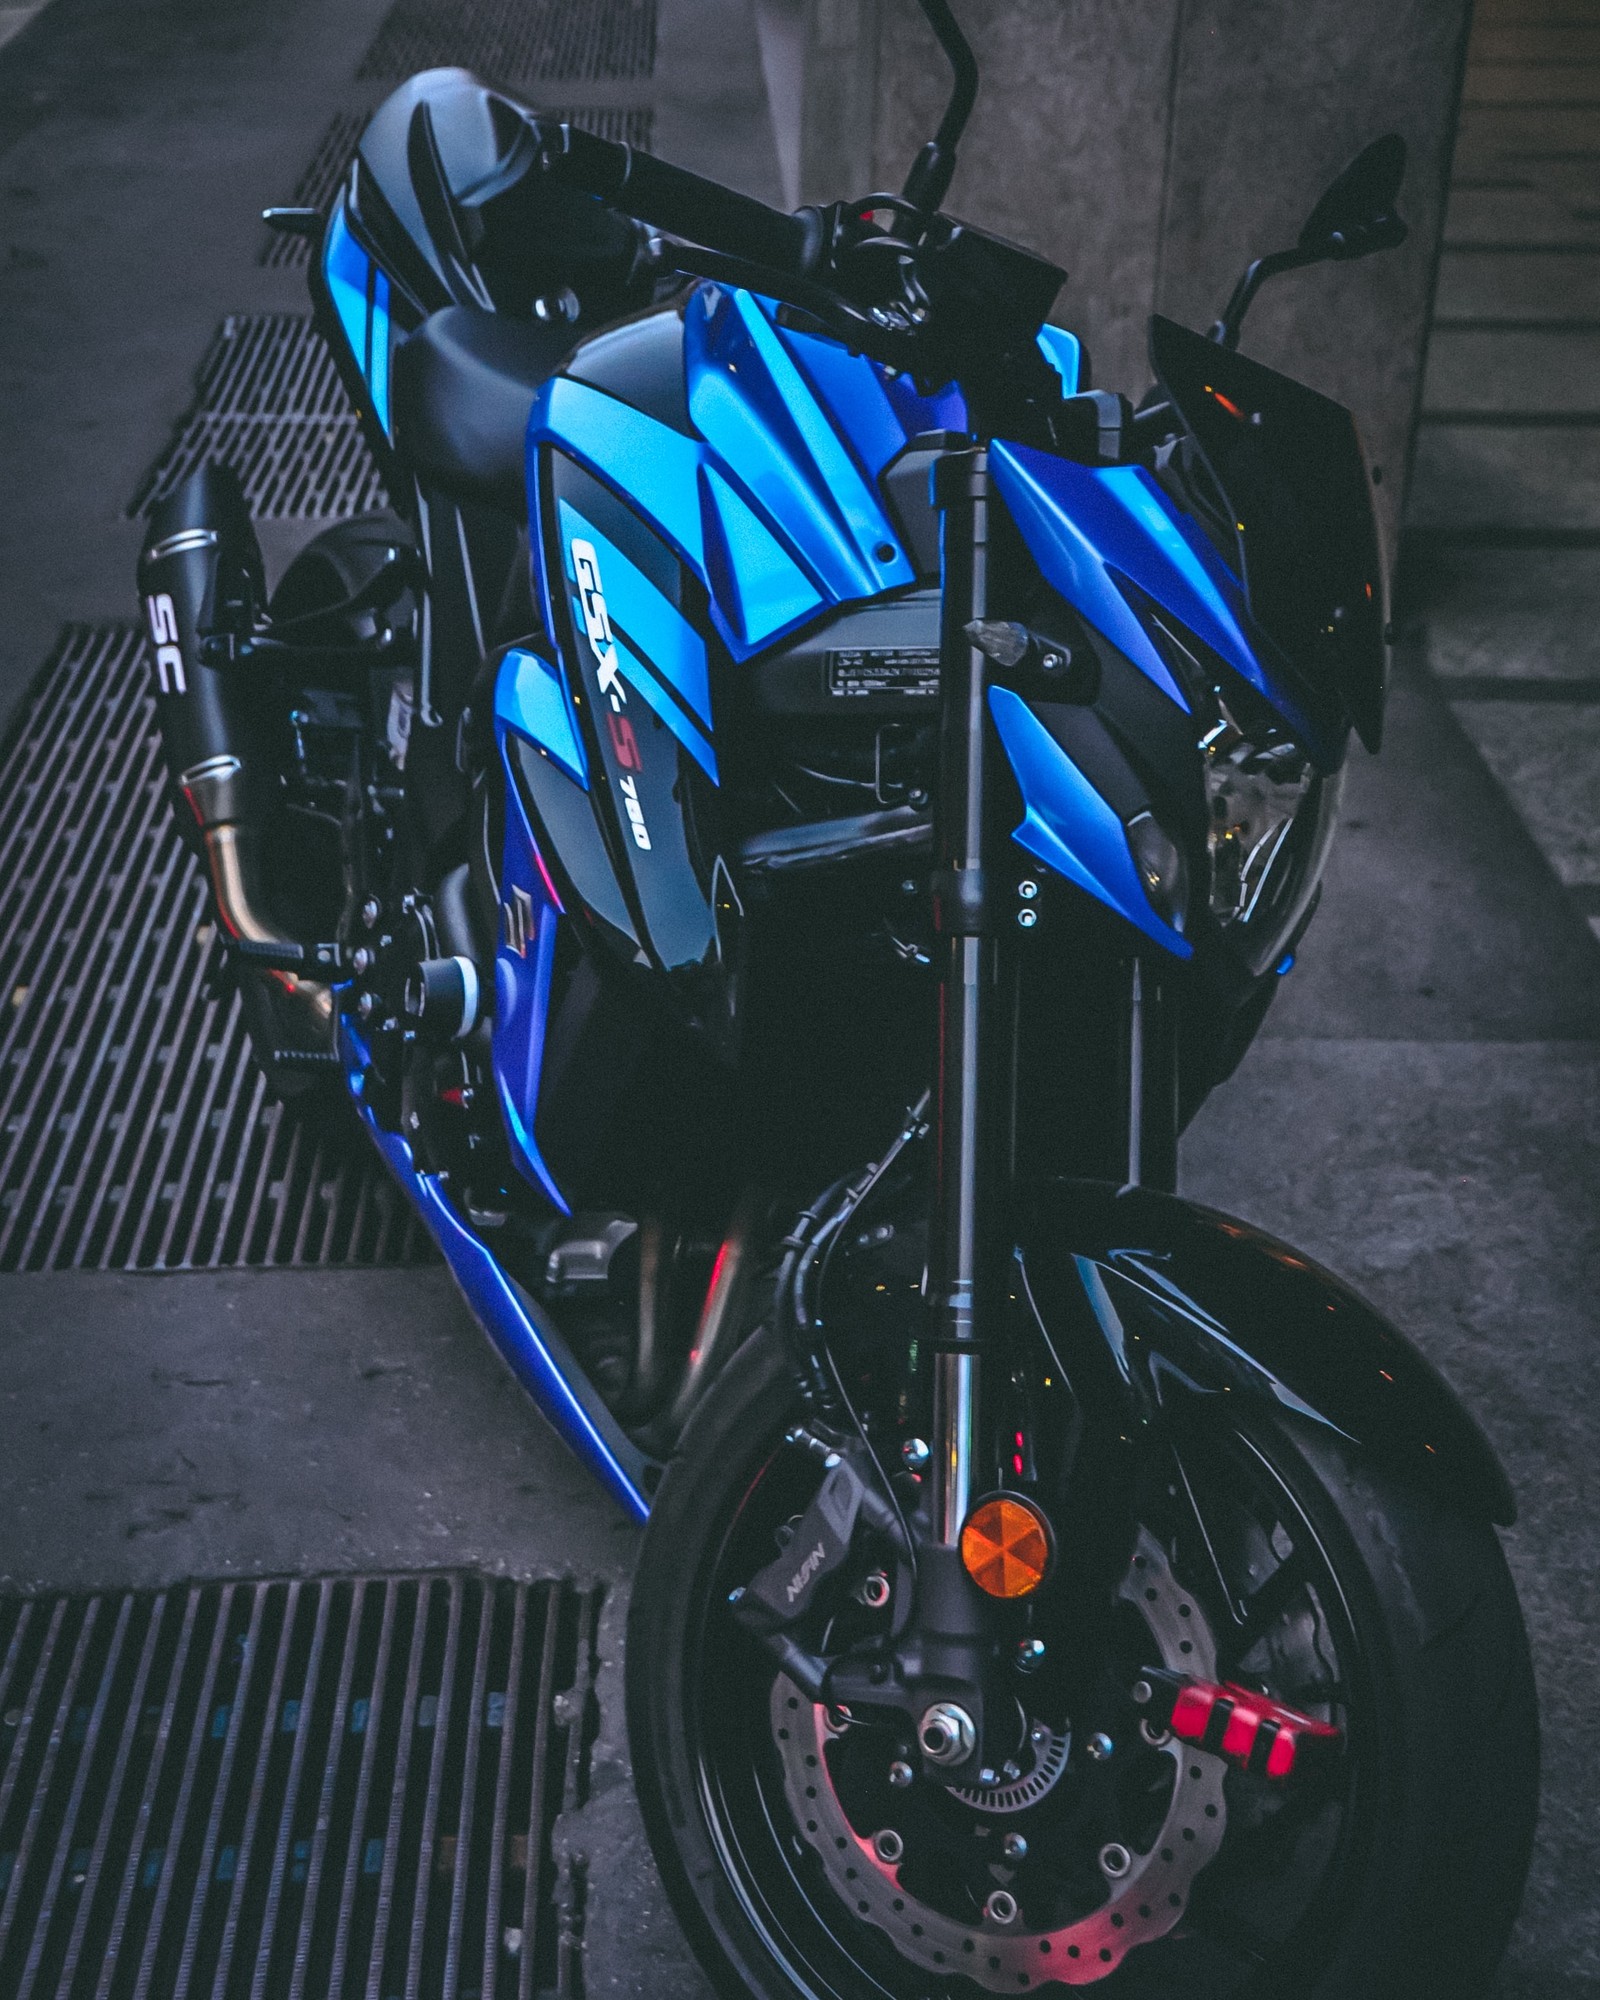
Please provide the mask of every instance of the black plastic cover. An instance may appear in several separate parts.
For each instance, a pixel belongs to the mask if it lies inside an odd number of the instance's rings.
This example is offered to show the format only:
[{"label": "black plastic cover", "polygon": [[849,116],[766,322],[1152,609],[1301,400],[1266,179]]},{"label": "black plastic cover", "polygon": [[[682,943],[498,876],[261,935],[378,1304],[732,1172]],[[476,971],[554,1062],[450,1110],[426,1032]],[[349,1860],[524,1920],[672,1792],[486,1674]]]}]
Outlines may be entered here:
[{"label": "black plastic cover", "polygon": [[1387,680],[1386,613],[1384,580],[1368,470],[1351,412],[1304,385],[1158,315],[1150,321],[1150,358],[1158,382],[1191,436],[1229,511],[1249,606],[1256,623],[1300,673],[1337,691],[1362,742],[1374,752],[1380,743]]}]

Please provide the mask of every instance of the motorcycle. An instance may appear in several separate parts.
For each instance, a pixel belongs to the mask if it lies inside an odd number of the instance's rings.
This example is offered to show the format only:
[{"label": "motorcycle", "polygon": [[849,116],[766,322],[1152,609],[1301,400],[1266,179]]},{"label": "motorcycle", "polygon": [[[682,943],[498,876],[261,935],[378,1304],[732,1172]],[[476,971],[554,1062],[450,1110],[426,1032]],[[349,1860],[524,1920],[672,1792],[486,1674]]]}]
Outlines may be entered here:
[{"label": "motorcycle", "polygon": [[315,312],[396,505],[311,541],[271,592],[237,478],[207,466],[153,514],[139,572],[177,826],[206,865],[257,1057],[277,1091],[349,1098],[496,1344],[547,1418],[644,1531],[628,1623],[627,1709],[639,1801],[673,1906],[717,1990],[771,2000],[988,1994],[1095,1985],[1125,1996],[1471,1994],[1487,1980],[1516,1914],[1538,1782],[1527,1640],[1493,1526],[1514,1518],[1508,1483],[1472,1418],[1405,1338],[1336,1278],[1254,1228],[1175,1195],[1178,1134],[1247,1048],[1313,914],[1351,732],[1378,748],[1386,677],[1385,590],[1367,469],[1349,412],[1237,351],[1245,310],[1269,277],[1397,245],[1403,145],[1380,139],[1331,185],[1294,247],[1253,263],[1209,334],[1152,320],[1153,389],[1139,402],[1092,386],[1079,340],[1048,322],[1063,272],[942,212],[978,69],[945,0],[921,0],[956,74],[949,110],[900,192],[786,214],[534,111],[458,69],[417,75],[375,112],[331,209],[268,211],[273,226],[311,236]]}]

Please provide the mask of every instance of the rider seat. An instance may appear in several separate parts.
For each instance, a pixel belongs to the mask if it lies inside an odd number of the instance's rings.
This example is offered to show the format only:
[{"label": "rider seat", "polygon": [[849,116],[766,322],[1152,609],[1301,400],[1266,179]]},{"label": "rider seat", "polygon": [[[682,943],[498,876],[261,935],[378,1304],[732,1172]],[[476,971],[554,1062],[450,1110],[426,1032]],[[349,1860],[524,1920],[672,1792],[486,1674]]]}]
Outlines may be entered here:
[{"label": "rider seat", "polygon": [[393,365],[393,407],[397,450],[423,481],[457,500],[483,503],[520,520],[526,518],[525,435],[534,396],[571,350],[574,334],[569,326],[548,326],[458,304],[431,314],[397,349]]}]

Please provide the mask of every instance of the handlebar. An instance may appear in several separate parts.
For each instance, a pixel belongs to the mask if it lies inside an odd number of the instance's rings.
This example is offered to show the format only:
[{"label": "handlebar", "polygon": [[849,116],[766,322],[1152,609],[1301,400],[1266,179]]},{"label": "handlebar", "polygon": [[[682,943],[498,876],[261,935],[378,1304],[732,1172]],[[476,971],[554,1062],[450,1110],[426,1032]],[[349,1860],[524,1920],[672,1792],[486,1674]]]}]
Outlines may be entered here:
[{"label": "handlebar", "polygon": [[1123,399],[1086,394],[1063,400],[1060,379],[1039,350],[1036,338],[1066,273],[1025,249],[891,195],[786,213],[621,143],[528,114],[543,171],[668,238],[661,255],[672,268],[778,297],[836,339],[934,387],[960,381],[975,429],[1041,443],[1092,463],[1116,462],[1124,448]]},{"label": "handlebar", "polygon": [[617,142],[606,140],[568,125],[561,127],[562,144],[550,163],[587,192],[637,220],[772,272],[804,279],[820,261],[823,231],[817,210],[787,214],[694,173]]}]

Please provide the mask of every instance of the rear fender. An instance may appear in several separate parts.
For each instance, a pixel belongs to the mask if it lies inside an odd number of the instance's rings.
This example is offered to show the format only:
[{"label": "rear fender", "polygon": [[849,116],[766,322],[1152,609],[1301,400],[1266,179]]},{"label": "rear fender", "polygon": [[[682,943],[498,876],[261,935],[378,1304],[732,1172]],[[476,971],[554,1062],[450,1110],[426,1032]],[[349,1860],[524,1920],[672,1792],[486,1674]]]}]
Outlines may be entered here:
[{"label": "rear fender", "polygon": [[1485,1436],[1448,1383],[1401,1333],[1339,1278],[1260,1230],[1210,1209],[1151,1190],[1057,1181],[1041,1188],[1024,1207],[1017,1252],[1036,1311],[1067,1375],[1115,1381],[1138,1421],[1154,1421],[1184,1400],[1229,1394],[1276,1407],[1339,1436],[1394,1472],[1425,1482],[1469,1514],[1508,1526],[1516,1516],[1512,1490]]}]

